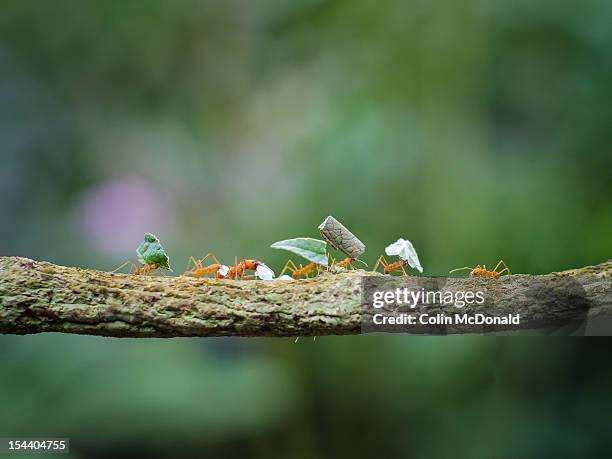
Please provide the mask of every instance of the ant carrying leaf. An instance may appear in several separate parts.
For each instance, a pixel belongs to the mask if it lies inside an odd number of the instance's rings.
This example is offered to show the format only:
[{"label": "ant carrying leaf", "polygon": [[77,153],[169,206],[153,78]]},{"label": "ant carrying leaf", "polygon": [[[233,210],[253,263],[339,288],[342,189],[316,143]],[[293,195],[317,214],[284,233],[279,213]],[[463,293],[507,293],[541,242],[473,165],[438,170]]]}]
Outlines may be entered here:
[{"label": "ant carrying leaf", "polygon": [[331,264],[328,270],[332,272],[344,271],[350,268],[354,269],[352,263],[356,261],[360,262],[366,267],[368,266],[366,262],[352,257],[348,257],[343,260],[338,262],[332,257],[331,260]]},{"label": "ant carrying leaf", "polygon": [[143,242],[137,247],[136,252],[138,260],[141,266],[139,267],[131,261],[127,261],[119,267],[111,272],[115,272],[121,269],[129,263],[131,263],[134,276],[135,275],[145,274],[156,269],[162,269],[172,271],[169,265],[169,258],[165,251],[161,245],[159,239],[154,235],[150,233],[145,233]]},{"label": "ant carrying leaf", "polygon": [[418,270],[420,272],[424,272],[414,247],[410,241],[400,238],[394,243],[385,248],[385,253],[389,256],[398,256],[400,260],[390,264],[385,257],[381,256],[377,261],[374,267],[375,272],[381,263],[384,267],[384,274],[389,274],[392,272],[401,270],[406,277],[408,275],[404,267],[408,265],[413,268]]},{"label": "ant carrying leaf", "polygon": [[289,260],[283,268],[279,277],[282,277],[287,270],[291,273],[291,278],[297,280],[303,277],[307,277],[316,270],[317,272],[321,271],[321,267],[336,268],[346,269],[353,262],[362,260],[357,260],[353,257],[349,257],[339,262],[332,259],[332,265],[329,264],[329,255],[327,251],[327,241],[310,238],[295,238],[274,243],[270,246],[274,248],[286,250],[306,258],[310,263],[298,266],[293,260]]},{"label": "ant carrying leaf", "polygon": [[293,279],[297,280],[303,276],[307,276],[315,270],[319,271],[319,266],[328,266],[327,243],[321,240],[310,238],[296,238],[276,242],[270,246],[273,248],[286,250],[298,255],[308,260],[310,263],[304,266],[300,264],[299,267],[290,259],[281,271],[279,278],[282,278],[286,271],[290,271]]},{"label": "ant carrying leaf", "polygon": [[343,253],[348,257],[337,263],[332,257],[332,268],[336,268],[347,269],[355,261],[359,261],[366,266],[368,265],[357,258],[365,251],[365,245],[351,232],[342,224],[332,216],[328,216],[318,227],[321,235],[333,248]]}]

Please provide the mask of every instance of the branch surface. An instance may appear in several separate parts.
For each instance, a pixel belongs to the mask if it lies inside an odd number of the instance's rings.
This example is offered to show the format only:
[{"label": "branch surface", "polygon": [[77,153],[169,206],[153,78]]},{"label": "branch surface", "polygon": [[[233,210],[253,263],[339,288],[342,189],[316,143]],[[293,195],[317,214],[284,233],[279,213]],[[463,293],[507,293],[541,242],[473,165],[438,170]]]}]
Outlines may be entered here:
[{"label": "branch surface", "polygon": [[[139,276],[60,266],[18,257],[0,257],[0,334],[21,334],[56,332],[119,337],[255,336],[273,336],[342,335],[360,333],[363,319],[362,279],[373,274],[358,270],[335,274],[324,273],[314,278],[298,281],[197,280],[189,277]],[[586,319],[612,315],[612,260],[598,265],[546,275],[511,275],[497,279],[449,278],[445,280],[446,287],[455,290],[474,290],[485,286],[491,299],[487,305],[489,314],[502,315],[521,312],[521,329],[541,329],[551,324],[561,325],[574,319],[577,307]],[[494,332],[504,331],[498,327],[494,329],[446,329],[447,333]],[[407,285],[420,286],[430,278],[416,277],[407,279]],[[465,306],[461,311],[468,314],[477,312],[478,307]],[[416,333],[429,331],[415,329]]]}]

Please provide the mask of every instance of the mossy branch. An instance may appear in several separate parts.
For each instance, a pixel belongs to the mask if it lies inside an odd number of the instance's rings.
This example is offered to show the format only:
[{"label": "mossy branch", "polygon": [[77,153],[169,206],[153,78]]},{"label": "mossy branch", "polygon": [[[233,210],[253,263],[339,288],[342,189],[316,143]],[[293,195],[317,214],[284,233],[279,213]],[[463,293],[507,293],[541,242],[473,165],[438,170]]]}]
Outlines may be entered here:
[{"label": "mossy branch", "polygon": [[[19,334],[58,332],[120,337],[250,336],[290,336],[359,334],[362,322],[362,278],[370,273],[355,271],[337,274],[323,274],[315,278],[294,282],[287,281],[267,282],[262,281],[200,280],[188,277],[138,276],[67,267],[15,257],[0,257],[0,334]],[[546,275],[523,275],[505,276],[498,280],[461,278],[448,279],[447,283],[451,288],[471,290],[488,281],[494,299],[491,314],[502,315],[522,311],[521,329],[540,329],[547,324],[562,321],[569,310],[575,310],[576,291],[561,284],[551,289],[550,284],[559,279],[572,278],[584,294],[581,300],[586,304],[585,319],[612,315],[612,260],[600,265]],[[450,334],[480,331],[497,332],[504,330],[489,330],[449,329]],[[473,313],[467,305],[461,312]]]}]

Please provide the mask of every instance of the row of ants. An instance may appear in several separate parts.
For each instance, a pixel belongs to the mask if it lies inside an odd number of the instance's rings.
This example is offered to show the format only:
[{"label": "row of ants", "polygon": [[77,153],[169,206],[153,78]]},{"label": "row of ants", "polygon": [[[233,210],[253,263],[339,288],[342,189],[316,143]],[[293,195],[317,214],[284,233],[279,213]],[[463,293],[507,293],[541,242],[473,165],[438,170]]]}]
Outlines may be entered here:
[{"label": "row of ants", "polygon": [[[220,263],[213,253],[209,253],[199,261],[190,256],[190,264],[188,268],[193,264],[193,269],[187,270],[184,274],[189,274],[199,279],[203,276],[208,276],[213,275],[217,279],[239,279],[255,278],[255,275],[247,275],[245,271],[256,271],[263,263],[257,260],[245,259],[239,262],[235,262],[234,266],[229,267]],[[280,278],[289,270],[293,279],[297,280],[303,277],[307,277],[315,270],[319,271],[322,265],[312,262],[304,266],[300,265],[298,266],[290,259],[284,267],[279,276]],[[335,268],[345,269],[355,261],[361,261],[354,258],[349,257],[339,262],[333,261],[331,265],[332,269]],[[205,266],[204,263],[209,257],[214,263]]]},{"label": "row of ants", "polygon": [[[184,275],[192,275],[198,279],[212,275],[217,279],[239,279],[255,278],[255,275],[247,275],[246,271],[255,271],[264,264],[257,260],[245,259],[229,267],[220,263],[213,253],[209,253],[199,261],[190,256],[190,263]],[[503,274],[512,274],[509,268],[504,261],[500,260],[493,270],[487,270],[485,266],[478,265],[474,268],[468,267],[453,269],[449,273],[465,270],[469,270],[472,277],[498,278]],[[293,279],[297,280],[303,277],[309,277],[315,270],[319,273],[322,269],[322,265],[312,262],[304,266],[296,264],[290,259],[283,268],[279,276],[280,278],[289,270]],[[382,264],[384,274],[388,275],[395,272],[402,272],[404,276],[408,276],[405,268],[409,262],[402,260],[390,264],[384,256],[380,256],[375,265],[373,271],[377,271]],[[327,270],[346,269],[356,261],[364,262],[348,256],[345,260],[337,262],[333,260]],[[136,270],[135,274],[141,274],[153,269],[155,265]],[[214,263],[205,266],[204,263],[209,257]],[[189,270],[192,263],[194,268]]]}]

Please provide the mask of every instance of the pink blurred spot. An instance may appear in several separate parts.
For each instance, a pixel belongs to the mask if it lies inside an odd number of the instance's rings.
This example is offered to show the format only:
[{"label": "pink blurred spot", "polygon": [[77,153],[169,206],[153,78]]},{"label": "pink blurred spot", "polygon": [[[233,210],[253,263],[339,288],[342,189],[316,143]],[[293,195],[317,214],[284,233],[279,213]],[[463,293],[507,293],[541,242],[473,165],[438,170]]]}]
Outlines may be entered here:
[{"label": "pink blurred spot", "polygon": [[92,248],[102,253],[131,259],[135,259],[135,249],[142,240],[145,232],[150,232],[158,236],[163,242],[172,229],[174,220],[169,200],[163,194],[143,180],[138,178],[108,181],[94,187],[87,192],[80,207],[78,218],[84,232],[83,237]]}]

